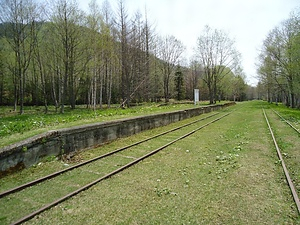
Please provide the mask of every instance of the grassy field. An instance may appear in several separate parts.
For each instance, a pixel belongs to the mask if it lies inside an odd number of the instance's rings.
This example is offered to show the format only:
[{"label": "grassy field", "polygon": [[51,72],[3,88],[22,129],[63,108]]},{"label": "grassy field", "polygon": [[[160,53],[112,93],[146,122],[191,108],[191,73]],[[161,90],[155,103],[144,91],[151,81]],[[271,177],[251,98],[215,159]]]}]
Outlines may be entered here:
[{"label": "grassy field", "polygon": [[[85,106],[77,106],[77,108],[73,110],[67,107],[66,107],[64,115],[54,111],[54,106],[50,107],[49,111],[46,115],[43,111],[43,107],[26,107],[23,115],[19,115],[17,112],[13,112],[11,107],[0,107],[0,148],[2,147],[41,133],[50,130],[80,125],[98,122],[113,120],[130,117],[151,114],[167,112],[196,107],[192,104],[168,104],[168,105],[153,103],[145,103],[145,104],[129,108],[123,109],[117,106],[113,106],[115,107],[94,110],[85,108]],[[200,105],[207,105],[209,102],[200,102]]]},{"label": "grassy field", "polygon": [[[300,220],[287,185],[262,113],[262,107],[268,108],[276,106],[256,101],[240,103],[221,112],[234,110],[229,116],[170,146],[159,153],[126,170],[119,174],[96,185],[90,189],[59,205],[41,214],[25,224],[300,224]],[[84,160],[91,158],[108,149],[114,149],[134,142],[146,136],[150,136],[172,128],[178,124],[188,122],[187,120],[118,140],[100,148],[83,152],[77,159]],[[43,171],[50,171],[63,166],[63,162],[55,161],[50,161],[4,178],[0,182],[0,186],[15,182],[20,182],[31,177],[40,176]],[[291,110],[279,106],[276,109],[291,119],[296,125],[299,121],[299,111]],[[11,221],[1,214],[7,208],[10,201],[6,199],[0,201],[0,221]],[[22,212],[13,212],[14,216]],[[40,193],[46,192],[43,188]]]}]

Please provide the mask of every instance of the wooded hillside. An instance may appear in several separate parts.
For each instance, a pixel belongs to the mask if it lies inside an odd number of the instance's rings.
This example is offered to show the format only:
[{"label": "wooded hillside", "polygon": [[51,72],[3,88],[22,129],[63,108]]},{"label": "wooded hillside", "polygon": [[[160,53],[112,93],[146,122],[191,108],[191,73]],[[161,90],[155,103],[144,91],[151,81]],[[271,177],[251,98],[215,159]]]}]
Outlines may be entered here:
[{"label": "wooded hillside", "polygon": [[[229,67],[221,61],[213,65],[204,65],[196,60],[187,65],[183,65],[183,61],[185,48],[181,41],[172,36],[162,36],[157,35],[151,23],[147,17],[138,11],[133,15],[129,15],[123,1],[119,1],[118,8],[113,10],[107,0],[100,7],[95,1],[91,1],[89,11],[84,13],[73,0],[63,0],[55,1],[51,6],[38,3],[33,0],[1,0],[0,53],[0,105],[12,105],[22,113],[24,105],[44,105],[46,112],[49,104],[54,105],[63,114],[65,105],[70,105],[73,109],[78,104],[86,104],[89,108],[103,107],[103,105],[119,104],[123,106],[129,106],[131,102],[158,101],[163,100],[168,102],[170,98],[193,100],[193,92],[195,88],[200,88],[200,100],[211,99],[212,104],[220,99],[243,100],[247,98],[245,76]],[[222,68],[221,75],[215,80],[213,93],[205,81],[206,71],[215,71],[205,67]]]}]

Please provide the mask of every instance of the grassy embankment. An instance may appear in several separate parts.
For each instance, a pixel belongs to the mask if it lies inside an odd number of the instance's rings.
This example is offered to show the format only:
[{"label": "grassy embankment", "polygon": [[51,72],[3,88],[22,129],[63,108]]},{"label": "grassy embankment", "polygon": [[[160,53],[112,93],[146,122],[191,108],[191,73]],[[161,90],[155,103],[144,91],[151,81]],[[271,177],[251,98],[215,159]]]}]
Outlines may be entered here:
[{"label": "grassy embankment", "polygon": [[[258,102],[244,102],[232,107],[226,110],[236,110],[224,119],[209,126],[190,136],[182,141],[170,146],[159,153],[120,174],[102,182],[86,191],[31,220],[27,224],[173,224],[300,224],[299,218],[281,168],[262,113],[261,107],[269,107],[268,103]],[[149,131],[130,137],[121,139],[100,148],[84,152],[78,157],[83,160],[93,157],[106,149],[114,149],[134,142],[145,136],[151,136],[173,127],[177,124],[172,124],[168,126]],[[31,176],[52,167],[58,167],[63,163],[56,161],[50,161],[5,178],[5,183]],[[278,107],[280,112],[295,121],[300,121],[299,112]],[[4,212],[6,207],[9,201],[1,206],[0,212]],[[1,221],[5,221],[10,218],[5,218]]]}]

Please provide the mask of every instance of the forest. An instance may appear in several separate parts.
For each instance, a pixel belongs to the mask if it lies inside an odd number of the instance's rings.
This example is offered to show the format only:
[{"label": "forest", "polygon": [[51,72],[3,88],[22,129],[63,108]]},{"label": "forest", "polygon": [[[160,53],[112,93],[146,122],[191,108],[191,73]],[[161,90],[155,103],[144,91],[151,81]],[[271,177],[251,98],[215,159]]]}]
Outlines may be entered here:
[{"label": "forest", "polygon": [[259,76],[259,82],[257,86],[257,90],[260,96],[269,101],[277,103],[280,102],[292,108],[300,108],[300,9],[297,9],[290,14],[289,18],[283,21],[277,26],[269,32],[262,45],[261,51],[259,55],[258,67],[257,71]]},{"label": "forest", "polygon": [[163,101],[167,103],[172,99],[179,100],[194,100],[194,89],[200,89],[200,100],[209,100],[212,105],[220,100],[229,100],[240,101],[256,98],[255,88],[246,84],[245,75],[240,65],[240,54],[235,48],[235,43],[225,31],[214,29],[208,26],[204,27],[196,45],[195,55],[192,59],[186,60],[185,55],[185,47],[182,42],[172,35],[162,36],[156,33],[155,28],[145,13],[138,11],[132,15],[129,14],[124,1],[120,0],[117,8],[113,9],[107,0],[101,6],[94,0],[89,3],[89,10],[86,12],[80,9],[76,0],[57,0],[50,4],[33,0],[0,0],[0,105],[12,106],[13,110],[23,114],[24,106],[31,105],[44,106],[46,113],[50,105],[54,105],[58,112],[63,113],[66,106],[74,108],[78,105],[84,105],[91,109],[110,107],[114,104],[124,107],[129,107],[134,103]]}]

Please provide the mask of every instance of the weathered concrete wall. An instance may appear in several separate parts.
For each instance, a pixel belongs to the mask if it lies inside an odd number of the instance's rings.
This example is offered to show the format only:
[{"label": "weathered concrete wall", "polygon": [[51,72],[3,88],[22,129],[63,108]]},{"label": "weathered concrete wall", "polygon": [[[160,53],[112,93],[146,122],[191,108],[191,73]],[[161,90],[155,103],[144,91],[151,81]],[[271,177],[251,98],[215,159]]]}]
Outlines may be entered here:
[{"label": "weathered concrete wall", "polygon": [[37,163],[45,156],[57,156],[88,148],[95,147],[117,138],[133,135],[142,131],[162,126],[185,119],[205,113],[221,109],[232,104],[231,102],[229,104],[200,107],[190,109],[167,113],[137,117],[113,121],[91,124],[53,131],[49,131],[9,146],[0,149],[0,176],[11,171],[27,167]]}]

